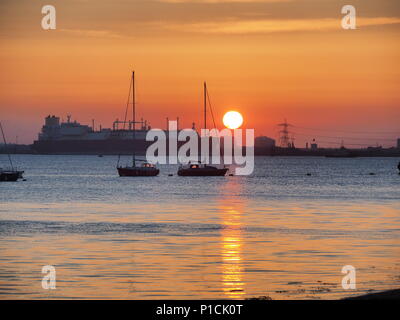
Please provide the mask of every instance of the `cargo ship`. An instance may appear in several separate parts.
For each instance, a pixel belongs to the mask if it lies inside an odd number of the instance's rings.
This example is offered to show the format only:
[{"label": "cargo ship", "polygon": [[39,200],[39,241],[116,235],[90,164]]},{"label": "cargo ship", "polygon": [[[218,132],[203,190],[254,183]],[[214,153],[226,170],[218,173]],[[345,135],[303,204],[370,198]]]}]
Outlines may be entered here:
[{"label": "cargo ship", "polygon": [[[137,155],[144,155],[148,146],[154,142],[146,141],[146,134],[151,128],[145,120],[135,122],[136,126],[132,121],[122,121],[118,120],[114,121],[112,128],[102,128],[95,130],[94,126],[84,125],[76,121],[72,121],[69,115],[66,122],[60,122],[60,117],[53,115],[48,115],[36,141],[32,145],[33,150],[40,154],[131,154],[134,149]],[[133,133],[135,127],[135,134]]]}]

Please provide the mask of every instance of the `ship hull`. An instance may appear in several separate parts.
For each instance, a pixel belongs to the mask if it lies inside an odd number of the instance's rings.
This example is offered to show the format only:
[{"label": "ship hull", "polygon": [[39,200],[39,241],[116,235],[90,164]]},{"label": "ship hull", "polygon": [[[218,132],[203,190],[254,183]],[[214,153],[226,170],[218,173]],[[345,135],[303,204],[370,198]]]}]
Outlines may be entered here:
[{"label": "ship hull", "polygon": [[157,176],[159,173],[159,169],[155,168],[137,167],[118,167],[117,169],[120,177],[130,177],[149,176]]},{"label": "ship hull", "polygon": [[[39,154],[66,154],[103,155],[132,155],[133,151],[137,155],[145,156],[147,148],[155,142],[150,141],[140,140],[136,139],[136,143],[132,140],[106,139],[108,140],[62,140],[42,141],[38,140],[33,142],[32,149]],[[178,141],[177,145],[179,149],[185,142]],[[168,141],[167,143],[167,151],[168,149]]]},{"label": "ship hull", "polygon": [[136,140],[135,144],[132,140],[113,140],[64,140],[42,141],[35,141],[32,147],[34,151],[40,154],[93,154],[97,155],[100,154],[105,155],[132,154],[133,150],[135,151],[137,155],[144,155],[148,147],[153,142],[142,141],[144,140]]}]

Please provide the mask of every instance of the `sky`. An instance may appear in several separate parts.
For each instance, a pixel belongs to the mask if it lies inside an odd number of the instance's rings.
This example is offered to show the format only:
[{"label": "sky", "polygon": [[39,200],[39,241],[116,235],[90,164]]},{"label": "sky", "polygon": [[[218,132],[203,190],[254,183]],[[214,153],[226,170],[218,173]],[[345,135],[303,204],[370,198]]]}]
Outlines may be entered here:
[{"label": "sky", "polygon": [[[31,143],[35,140],[46,116],[53,113],[64,119],[70,114],[73,120],[90,125],[94,118],[96,126],[111,127],[114,120],[123,119],[132,69],[136,75],[137,117],[149,120],[152,128],[165,128],[166,117],[180,119],[180,127],[200,126],[202,122],[202,82],[207,82],[217,127],[222,128],[222,115],[231,109],[241,112],[244,118],[243,128],[255,129],[255,135],[266,135],[278,140],[280,124],[287,118],[296,146],[301,147],[314,138],[320,145],[337,146],[343,142],[347,147],[393,146],[400,134],[400,1],[392,0],[192,0],[1,0],[0,8],[0,117],[10,142]],[[357,27],[354,31],[341,28],[341,7],[348,4],[355,6]],[[51,4],[56,8],[56,30],[42,30],[42,6]]]}]

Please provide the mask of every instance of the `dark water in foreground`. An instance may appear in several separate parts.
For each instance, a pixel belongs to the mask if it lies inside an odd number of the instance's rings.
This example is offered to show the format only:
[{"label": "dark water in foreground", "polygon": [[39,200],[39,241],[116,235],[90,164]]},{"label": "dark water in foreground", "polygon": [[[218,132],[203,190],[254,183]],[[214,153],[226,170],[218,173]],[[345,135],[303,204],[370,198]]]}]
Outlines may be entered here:
[{"label": "dark water in foreground", "polygon": [[[160,176],[152,178],[118,178],[115,168],[116,157],[74,156],[41,156],[18,155],[13,160],[26,171],[27,182],[0,183],[0,299],[21,298],[84,298],[173,299],[244,298],[268,295],[274,299],[331,299],[378,290],[400,287],[400,178],[396,168],[399,158],[370,158],[336,159],[301,157],[256,157],[256,171],[250,177],[168,177],[168,173],[176,173],[175,166],[162,166]],[[54,265],[57,273],[57,290],[44,290],[41,286],[42,275],[41,270],[44,265]],[[344,290],[341,285],[343,265],[353,265],[356,269],[357,290]]]}]

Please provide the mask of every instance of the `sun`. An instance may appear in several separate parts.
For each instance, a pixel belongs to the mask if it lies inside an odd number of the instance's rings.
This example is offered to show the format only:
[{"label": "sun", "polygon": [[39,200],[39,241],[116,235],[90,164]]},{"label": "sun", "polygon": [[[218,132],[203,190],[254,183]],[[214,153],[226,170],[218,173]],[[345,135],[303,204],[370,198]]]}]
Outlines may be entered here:
[{"label": "sun", "polygon": [[230,129],[235,129],[239,128],[242,124],[243,122],[243,118],[241,114],[239,112],[235,111],[230,111],[226,113],[225,114],[223,118],[223,122],[226,127]]}]

